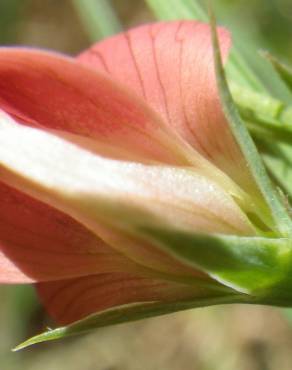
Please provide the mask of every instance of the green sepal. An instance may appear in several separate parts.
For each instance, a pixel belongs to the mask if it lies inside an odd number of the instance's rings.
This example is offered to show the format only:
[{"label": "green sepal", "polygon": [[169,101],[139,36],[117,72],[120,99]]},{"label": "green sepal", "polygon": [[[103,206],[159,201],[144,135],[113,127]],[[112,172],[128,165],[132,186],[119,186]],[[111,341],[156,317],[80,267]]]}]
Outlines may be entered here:
[{"label": "green sepal", "polygon": [[235,236],[213,235],[206,235],[172,230],[147,228],[141,228],[141,232],[159,247],[190,266],[203,271],[219,282],[239,292],[260,298],[273,297],[277,295],[286,299],[288,295],[292,305],[292,292],[289,294],[289,287],[292,283],[292,240],[284,238],[241,237]]},{"label": "green sepal", "polygon": [[235,293],[230,295],[192,300],[170,303],[153,302],[132,304],[114,307],[87,317],[70,325],[47,331],[31,338],[22,343],[13,349],[13,351],[17,351],[38,343],[60,339],[88,333],[102,327],[129,322],[162,315],[193,308],[230,303],[257,303],[247,297],[247,296]]}]

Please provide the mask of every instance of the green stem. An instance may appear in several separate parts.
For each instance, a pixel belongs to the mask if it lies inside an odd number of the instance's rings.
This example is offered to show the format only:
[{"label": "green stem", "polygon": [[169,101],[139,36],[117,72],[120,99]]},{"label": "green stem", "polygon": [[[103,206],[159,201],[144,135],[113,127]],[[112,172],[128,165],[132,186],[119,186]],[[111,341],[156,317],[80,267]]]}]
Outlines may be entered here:
[{"label": "green stem", "polygon": [[72,0],[75,8],[83,23],[85,30],[87,31],[88,35],[93,42],[106,37],[120,32],[123,28],[117,16],[110,3],[110,0]]}]

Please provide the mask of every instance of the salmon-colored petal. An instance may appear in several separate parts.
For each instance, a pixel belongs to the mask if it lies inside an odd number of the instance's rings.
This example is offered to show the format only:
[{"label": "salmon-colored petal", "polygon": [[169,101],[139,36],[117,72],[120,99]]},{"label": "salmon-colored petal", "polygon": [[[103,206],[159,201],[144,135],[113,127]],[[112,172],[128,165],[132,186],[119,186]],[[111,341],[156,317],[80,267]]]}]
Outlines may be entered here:
[{"label": "salmon-colored petal", "polygon": [[186,285],[163,280],[151,279],[129,274],[104,274],[76,279],[72,279],[56,282],[42,283],[37,285],[38,292],[44,305],[47,309],[49,314],[60,324],[65,325],[102,310],[116,306],[130,303],[156,301],[163,301],[168,302],[199,297],[205,297],[213,293],[197,286]]},{"label": "salmon-colored petal", "polygon": [[[48,281],[100,273],[128,271],[140,271],[144,268],[125,255],[117,252],[101,239],[67,215],[12,188],[0,182],[0,283],[27,283],[37,281]],[[143,261],[154,270],[178,276],[197,276],[202,274],[190,268],[147,243],[136,239],[123,237],[112,230],[103,228],[103,237],[125,252],[134,247]]]},{"label": "salmon-colored petal", "polygon": [[[156,23],[139,27],[100,42],[80,55],[78,59],[81,63],[92,66],[128,86],[153,107],[176,132],[204,156],[226,173],[245,190],[252,193],[257,193],[254,182],[251,177],[242,154],[230,131],[222,111],[217,90],[213,62],[212,48],[209,25],[193,21],[176,21]],[[230,36],[224,28],[218,28],[218,34],[222,55],[226,59],[230,45]]]},{"label": "salmon-colored petal", "polygon": [[178,144],[177,139],[154,112],[137,96],[108,77],[92,68],[82,65],[71,58],[52,53],[21,48],[0,48],[0,108],[11,114],[19,120],[34,126],[63,131],[65,133],[79,135],[79,144],[87,146],[103,155],[144,161],[158,161],[174,164],[188,163],[185,156],[183,148]]},{"label": "salmon-colored petal", "polygon": [[18,191],[0,182],[0,283],[12,283],[54,280],[99,273],[136,270],[136,266],[128,259],[118,253],[95,235],[70,217],[45,204],[41,203]]},{"label": "salmon-colored petal", "polygon": [[[0,182],[0,283],[27,283],[41,281],[48,281],[87,275],[120,272],[128,272],[147,271],[134,261],[146,261],[146,265],[152,268],[146,273],[156,275],[156,271],[178,276],[195,276],[206,277],[202,272],[196,271],[151,245],[138,239],[128,237],[117,234],[114,230],[103,228],[102,237],[117,247],[113,249],[102,239],[98,237],[83,226],[67,215],[12,188]],[[133,258],[132,254],[127,252],[133,248],[137,251],[138,258]],[[122,250],[123,254],[116,251],[118,249]]]}]

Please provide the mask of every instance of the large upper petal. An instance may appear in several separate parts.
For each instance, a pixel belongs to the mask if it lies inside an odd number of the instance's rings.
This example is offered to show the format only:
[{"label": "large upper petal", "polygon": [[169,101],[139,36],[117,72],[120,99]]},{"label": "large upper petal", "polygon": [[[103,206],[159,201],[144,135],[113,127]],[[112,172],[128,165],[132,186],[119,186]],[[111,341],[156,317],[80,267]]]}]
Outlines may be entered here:
[{"label": "large upper petal", "polygon": [[[133,90],[158,112],[167,124],[206,158],[227,174],[248,192],[259,194],[250,174],[243,156],[231,133],[222,111],[218,95],[213,64],[212,46],[209,26],[200,22],[190,21],[175,21],[150,24],[136,28],[98,43],[80,55],[77,59],[83,64],[93,66],[98,70],[111,75],[113,79],[118,80]],[[218,34],[222,55],[226,59],[230,46],[230,36],[224,28],[218,28]]]}]

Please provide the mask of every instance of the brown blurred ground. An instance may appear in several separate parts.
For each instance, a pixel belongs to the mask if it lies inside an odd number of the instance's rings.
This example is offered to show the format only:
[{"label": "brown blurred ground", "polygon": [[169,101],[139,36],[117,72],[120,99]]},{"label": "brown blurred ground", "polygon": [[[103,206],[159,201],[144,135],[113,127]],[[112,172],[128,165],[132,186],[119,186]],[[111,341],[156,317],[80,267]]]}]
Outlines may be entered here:
[{"label": "brown blurred ground", "polygon": [[[149,319],[143,321],[100,329],[93,334],[59,342],[42,344],[18,353],[7,355],[5,370],[105,370],[290,370],[292,362],[292,331],[279,310],[271,308],[234,305],[192,310],[157,318]],[[2,343],[2,349],[3,353],[9,349]]]}]

